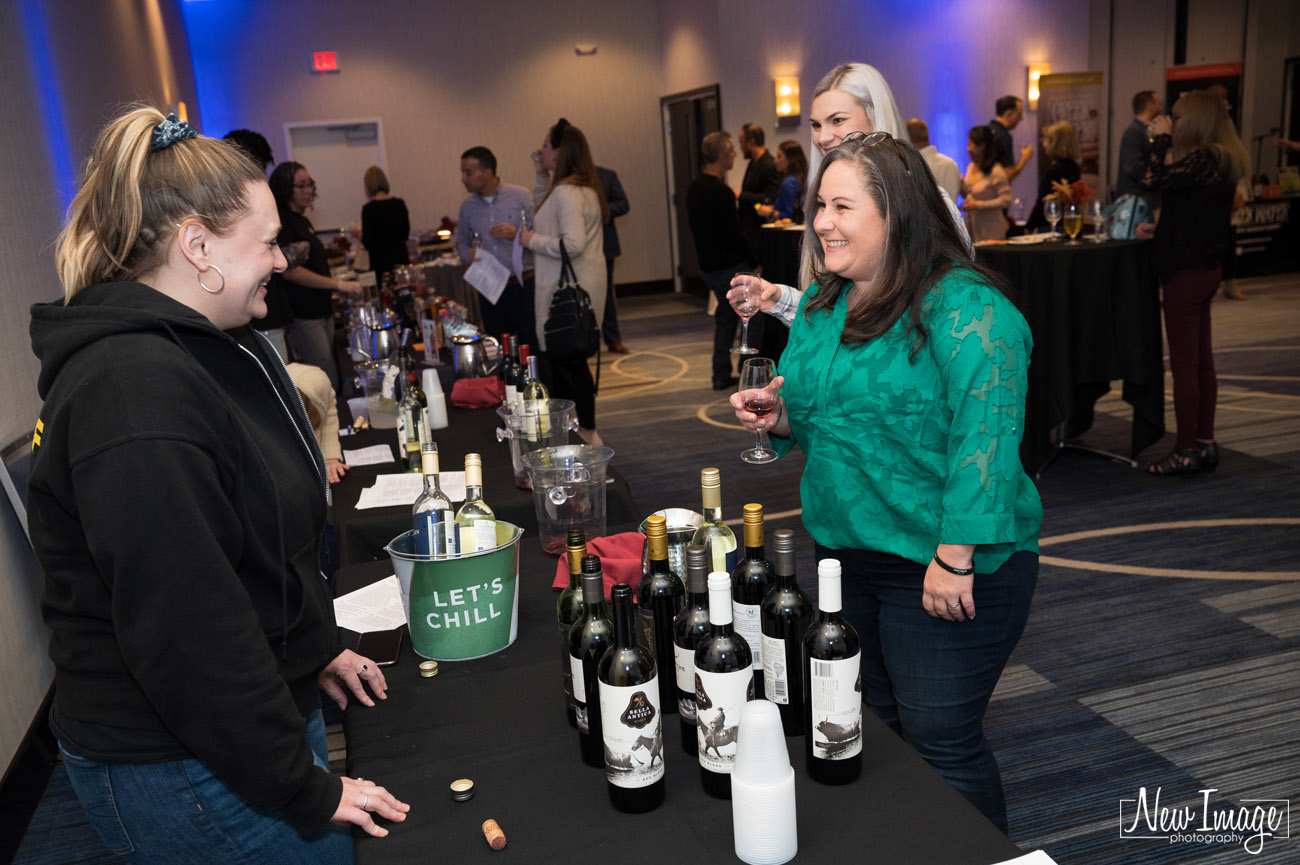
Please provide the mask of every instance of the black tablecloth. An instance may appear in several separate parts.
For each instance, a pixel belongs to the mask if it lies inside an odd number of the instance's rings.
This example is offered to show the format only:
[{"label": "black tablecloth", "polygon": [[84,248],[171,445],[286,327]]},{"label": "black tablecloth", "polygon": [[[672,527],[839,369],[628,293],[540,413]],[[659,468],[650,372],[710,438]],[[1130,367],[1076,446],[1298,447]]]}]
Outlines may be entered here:
[{"label": "black tablecloth", "polygon": [[1026,471],[1035,476],[1052,456],[1054,429],[1064,422],[1068,439],[1083,434],[1092,424],[1094,402],[1109,390],[1111,380],[1123,379],[1123,399],[1134,407],[1129,453],[1133,456],[1160,438],[1164,431],[1164,378],[1159,300],[1156,279],[1149,260],[1149,244],[1144,241],[1113,241],[1069,246],[1059,242],[1030,245],[979,246],[976,259],[1006,277],[1006,292],[1030,324],[1034,340],[1021,457]]},{"label": "black tablecloth", "polygon": [[[502,854],[514,862],[733,863],[731,803],[710,798],[700,788],[697,762],[681,750],[678,717],[667,715],[664,732],[667,796],[665,804],[649,814],[623,815],[609,806],[603,771],[582,764],[578,755],[578,734],[565,720],[552,585],[556,564],[527,542],[521,548],[520,620],[516,644],[492,656],[468,662],[442,662],[438,677],[422,679],[407,640],[399,664],[385,669],[390,697],[372,709],[352,705],[345,715],[349,776],[376,780],[412,806],[407,819],[383,839],[358,838],[356,863],[494,862]],[[858,861],[985,865],[1018,856],[1019,850],[895,735],[865,711],[863,776],[854,784],[836,789],[815,784],[805,776],[802,737],[787,740],[795,770],[800,861]],[[336,591],[347,592],[392,573],[386,562],[346,567],[336,577]],[[488,818],[496,819],[509,840],[503,853],[492,853],[479,829]],[[474,780],[476,793],[471,802],[452,801],[448,784],[461,777]]]},{"label": "black tablecloth", "polygon": [[[463,471],[465,453],[480,453],[483,458],[484,498],[500,519],[525,528],[524,545],[538,545],[538,531],[532,493],[515,487],[508,441],[497,442],[495,431],[501,424],[494,408],[459,409],[448,403],[448,427],[431,433],[439,448],[440,466],[445,471]],[[339,484],[333,485],[333,519],[342,565],[388,559],[382,548],[397,535],[411,528],[410,505],[356,511],[361,491],[374,483],[377,476],[404,470],[395,461],[387,464],[351,468]],[[606,476],[614,481],[607,486],[607,524],[638,522],[644,515],[638,514],[626,482],[611,463]],[[351,450],[384,443],[396,454],[396,432],[392,429],[373,429],[358,432],[341,438],[343,449]]]}]

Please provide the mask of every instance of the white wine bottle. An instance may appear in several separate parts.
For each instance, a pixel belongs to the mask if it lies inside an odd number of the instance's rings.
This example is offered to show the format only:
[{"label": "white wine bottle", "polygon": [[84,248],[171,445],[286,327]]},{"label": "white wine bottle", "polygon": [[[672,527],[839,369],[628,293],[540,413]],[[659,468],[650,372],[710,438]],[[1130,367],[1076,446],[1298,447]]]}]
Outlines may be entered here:
[{"label": "white wine bottle", "polygon": [[527,414],[526,431],[529,441],[536,442],[548,435],[550,430],[549,414],[547,410],[547,402],[550,398],[548,390],[540,379],[538,371],[538,357],[530,354],[527,359],[527,375],[521,397],[525,402]]},{"label": "white wine bottle", "polygon": [[603,655],[598,663],[599,697],[604,756],[609,797],[614,809],[629,813],[639,813],[652,810],[662,804],[665,793],[662,718],[659,703],[658,671],[653,654],[637,641],[632,587],[626,583],[618,583],[611,590],[613,613],[613,644]]},{"label": "white wine bottle", "polygon": [[455,519],[450,500],[442,491],[439,484],[439,462],[436,442],[426,442],[421,451],[424,491],[417,499],[412,508],[414,536],[414,548],[417,555],[430,556],[456,555],[458,551]]},{"label": "white wine bottle", "polygon": [[702,784],[707,793],[718,798],[730,799],[730,775],[734,767],[741,710],[754,694],[751,651],[743,638],[732,627],[731,582],[729,573],[718,571],[710,574],[708,580],[711,630],[709,636],[698,645],[695,654],[698,759],[700,765]]},{"label": "white wine bottle", "polygon": [[823,559],[818,564],[819,585],[817,617],[804,638],[804,651],[808,666],[805,672],[804,696],[807,708],[805,750],[808,774],[815,782],[834,785],[850,783],[860,775],[862,763],[862,697],[860,667],[861,653],[858,633],[842,618],[841,565],[837,559]]},{"label": "white wine bottle", "polygon": [[729,575],[735,570],[737,555],[737,542],[733,531],[723,522],[722,515],[719,469],[710,467],[701,470],[701,484],[704,521],[694,534],[690,543],[704,546],[709,557],[710,571],[722,571]]},{"label": "white wine bottle", "polygon": [[471,452],[465,458],[466,499],[455,515],[458,538],[458,549],[461,554],[497,547],[495,514],[483,499],[483,488],[481,455]]}]

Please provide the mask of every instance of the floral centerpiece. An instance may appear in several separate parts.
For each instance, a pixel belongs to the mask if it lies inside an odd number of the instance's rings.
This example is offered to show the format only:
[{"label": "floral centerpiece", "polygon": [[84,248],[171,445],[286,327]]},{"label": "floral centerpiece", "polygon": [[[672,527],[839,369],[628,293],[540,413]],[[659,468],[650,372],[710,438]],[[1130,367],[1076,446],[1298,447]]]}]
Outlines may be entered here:
[{"label": "floral centerpiece", "polygon": [[1055,197],[1062,205],[1075,204],[1082,207],[1096,192],[1081,179],[1072,183],[1061,181],[1053,181],[1052,192],[1043,198]]}]

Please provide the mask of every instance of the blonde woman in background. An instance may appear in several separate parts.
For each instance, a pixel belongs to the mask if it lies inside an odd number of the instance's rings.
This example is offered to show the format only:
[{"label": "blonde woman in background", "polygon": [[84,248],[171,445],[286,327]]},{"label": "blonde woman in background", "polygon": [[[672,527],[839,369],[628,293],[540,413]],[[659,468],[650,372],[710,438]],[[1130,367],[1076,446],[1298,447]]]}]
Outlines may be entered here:
[{"label": "blonde woman in background", "polygon": [[1054,193],[1054,183],[1073,183],[1081,179],[1080,162],[1082,158],[1078,136],[1074,126],[1069,121],[1061,121],[1044,128],[1040,142],[1049,164],[1039,184],[1035,205],[1025,225],[1025,232],[1032,233],[1050,225],[1044,214],[1044,199]]}]

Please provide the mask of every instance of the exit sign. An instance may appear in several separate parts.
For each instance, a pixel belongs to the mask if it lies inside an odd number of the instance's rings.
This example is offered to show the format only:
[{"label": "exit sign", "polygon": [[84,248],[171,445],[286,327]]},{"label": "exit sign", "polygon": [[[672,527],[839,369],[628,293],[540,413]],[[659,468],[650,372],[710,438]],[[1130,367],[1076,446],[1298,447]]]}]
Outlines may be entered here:
[{"label": "exit sign", "polygon": [[313,70],[317,72],[337,72],[339,68],[337,61],[336,52],[330,51],[328,52],[315,52],[313,55]]}]

